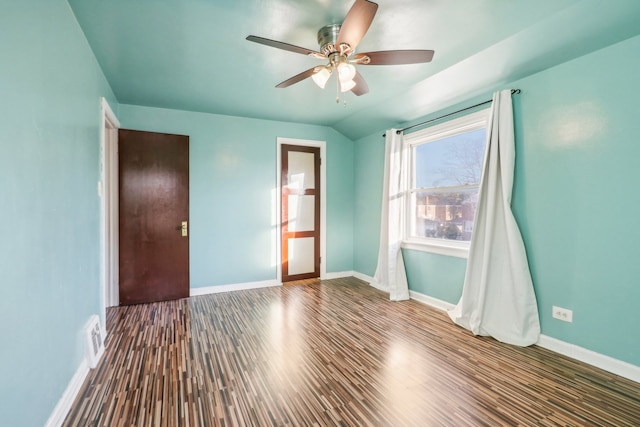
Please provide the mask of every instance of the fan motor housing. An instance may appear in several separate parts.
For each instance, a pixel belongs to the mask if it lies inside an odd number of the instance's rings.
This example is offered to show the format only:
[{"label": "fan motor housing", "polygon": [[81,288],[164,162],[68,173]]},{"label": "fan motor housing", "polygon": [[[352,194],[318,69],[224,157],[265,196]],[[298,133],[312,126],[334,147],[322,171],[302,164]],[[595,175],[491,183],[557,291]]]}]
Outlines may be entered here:
[{"label": "fan motor housing", "polygon": [[336,44],[339,32],[340,32],[341,24],[332,24],[323,27],[318,31],[317,36],[318,43],[320,47],[320,51],[327,56],[332,53],[338,51]]}]

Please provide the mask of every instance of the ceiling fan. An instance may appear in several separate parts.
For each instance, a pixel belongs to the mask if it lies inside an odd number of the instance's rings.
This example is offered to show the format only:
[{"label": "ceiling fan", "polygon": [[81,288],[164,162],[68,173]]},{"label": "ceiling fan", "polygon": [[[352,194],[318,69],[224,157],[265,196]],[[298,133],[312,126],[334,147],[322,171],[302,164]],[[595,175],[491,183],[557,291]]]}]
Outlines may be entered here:
[{"label": "ceiling fan", "polygon": [[252,35],[245,38],[250,41],[328,61],[326,65],[316,66],[300,73],[278,84],[276,88],[285,88],[310,77],[320,88],[324,88],[327,82],[333,73],[337,73],[341,92],[351,91],[358,96],[365,94],[369,91],[367,83],[356,69],[355,65],[392,65],[413,64],[430,62],[434,54],[434,50],[395,50],[360,53],[355,52],[357,46],[368,30],[377,12],[378,4],[367,0],[356,0],[341,24],[333,24],[322,27],[318,32],[317,38],[321,51],[316,51],[274,40]]}]

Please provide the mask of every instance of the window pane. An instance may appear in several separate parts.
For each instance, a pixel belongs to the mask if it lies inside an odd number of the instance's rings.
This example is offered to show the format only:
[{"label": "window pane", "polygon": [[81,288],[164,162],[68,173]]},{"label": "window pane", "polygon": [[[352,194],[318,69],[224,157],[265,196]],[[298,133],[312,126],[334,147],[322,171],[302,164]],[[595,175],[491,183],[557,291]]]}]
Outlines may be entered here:
[{"label": "window pane", "polygon": [[465,191],[451,192],[428,191],[412,193],[412,205],[415,209],[411,214],[411,237],[424,237],[451,240],[470,241],[473,229],[473,224],[477,201],[477,188]]},{"label": "window pane", "polygon": [[415,160],[415,188],[429,188],[479,184],[485,144],[485,128],[415,146],[413,155]]}]

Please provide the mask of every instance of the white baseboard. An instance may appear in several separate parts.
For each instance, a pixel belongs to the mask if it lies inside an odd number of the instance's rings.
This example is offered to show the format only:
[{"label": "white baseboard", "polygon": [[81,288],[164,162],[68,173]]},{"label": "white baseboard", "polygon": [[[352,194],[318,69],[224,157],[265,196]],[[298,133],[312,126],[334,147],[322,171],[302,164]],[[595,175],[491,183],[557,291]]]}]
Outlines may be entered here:
[{"label": "white baseboard", "polygon": [[234,291],[245,290],[269,287],[281,286],[283,284],[275,280],[266,280],[268,281],[250,282],[206,287],[194,288],[190,288],[190,296],[195,296]]},{"label": "white baseboard", "polygon": [[374,282],[373,281],[373,277],[354,271],[353,274],[353,276],[368,283]]},{"label": "white baseboard", "polygon": [[[250,282],[235,284],[213,286],[196,288],[190,288],[190,296],[196,296],[209,294],[242,290],[246,290],[267,287],[281,286],[283,284],[276,280],[266,280],[268,281]],[[329,280],[350,277],[355,277],[369,283],[374,279],[363,274],[352,271],[344,271],[342,272],[336,272],[326,273],[322,280]]]},{"label": "white baseboard", "polygon": [[355,277],[370,284],[374,281],[373,277],[354,271],[353,273],[353,277]]},{"label": "white baseboard", "polygon": [[591,365],[620,376],[640,383],[640,367],[628,363],[587,349],[582,347],[559,340],[545,335],[541,335],[536,345],[555,352]]},{"label": "white baseboard", "polygon": [[354,272],[353,275],[355,277],[366,282],[372,287],[384,292],[389,293],[389,290],[380,286],[378,286],[375,282],[373,277],[358,272]]},{"label": "white baseboard", "polygon": [[[572,344],[544,335],[541,335],[536,345],[541,347],[604,370],[636,382],[640,382],[640,367],[628,363],[587,349],[576,345]],[[410,291],[410,298],[430,306],[445,311],[452,309],[455,305],[414,291]]]},{"label": "white baseboard", "polygon": [[445,301],[435,298],[426,295],[415,291],[409,290],[410,298],[422,303],[443,311],[449,310],[455,307],[455,305]]},{"label": "white baseboard", "polygon": [[390,293],[389,290],[383,287],[378,285],[375,281],[371,280],[369,283],[370,286],[376,289],[386,293]]},{"label": "white baseboard", "polygon": [[326,273],[324,277],[321,277],[321,279],[326,280],[338,279],[347,277],[351,277],[355,275],[354,271],[345,271],[341,272],[336,272]]},{"label": "white baseboard", "polygon": [[83,384],[85,379],[89,372],[89,366],[86,359],[83,359],[57,404],[46,423],[44,427],[57,427],[61,426],[65,419]]}]

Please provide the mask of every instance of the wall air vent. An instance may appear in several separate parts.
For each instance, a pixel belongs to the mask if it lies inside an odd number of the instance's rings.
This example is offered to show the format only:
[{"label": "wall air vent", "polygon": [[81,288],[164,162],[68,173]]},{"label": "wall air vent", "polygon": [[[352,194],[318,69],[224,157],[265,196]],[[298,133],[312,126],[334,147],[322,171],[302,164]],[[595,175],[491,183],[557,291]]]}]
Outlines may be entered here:
[{"label": "wall air vent", "polygon": [[97,364],[104,352],[104,339],[97,314],[90,317],[85,329],[87,361],[91,369],[95,368]]}]

